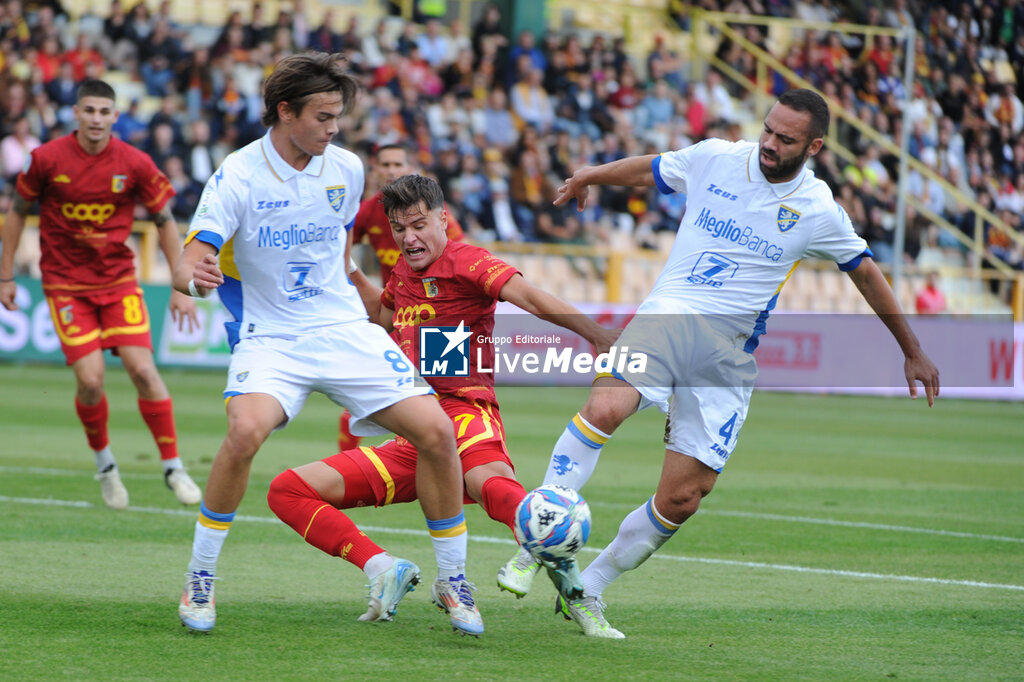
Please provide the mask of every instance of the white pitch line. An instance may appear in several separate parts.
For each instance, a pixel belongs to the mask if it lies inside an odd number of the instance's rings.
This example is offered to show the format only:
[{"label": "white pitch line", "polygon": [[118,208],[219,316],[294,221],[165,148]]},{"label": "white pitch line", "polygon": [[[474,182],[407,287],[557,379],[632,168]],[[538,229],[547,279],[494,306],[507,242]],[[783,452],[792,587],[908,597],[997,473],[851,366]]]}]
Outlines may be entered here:
[{"label": "white pitch line", "polygon": [[[916,527],[864,522],[846,521],[834,519],[712,509],[701,509],[700,516],[726,516],[793,523],[803,523],[838,527],[859,528],[892,532],[914,533],[971,539],[1024,544],[1024,538]],[[83,472],[79,470],[56,469],[36,467],[18,467],[0,466],[0,473],[14,473],[55,476],[81,476]],[[632,509],[631,504],[603,502],[589,502],[594,507]],[[121,478],[143,479],[152,478],[151,474],[121,472]]]},{"label": "white pitch line", "polygon": [[702,510],[700,514],[793,522],[888,531],[916,533],[975,539],[1017,543],[1024,544],[1024,538],[971,533],[945,530],[862,522],[847,521],[809,517],[722,510]]},{"label": "white pitch line", "polygon": [[[1024,538],[1015,538],[1011,536],[994,536],[959,530],[944,530],[940,528],[923,528],[910,525],[893,525],[885,523],[869,523],[865,521],[843,521],[831,518],[818,518],[811,516],[787,516],[783,514],[763,514],[755,512],[734,511],[714,509],[700,509],[700,516],[733,516],[739,518],[749,518],[790,523],[811,523],[850,528],[866,528],[872,530],[886,530],[892,532],[917,532],[922,535],[935,536],[944,536],[948,538],[964,538],[968,540],[988,540],[1000,543],[1012,543],[1024,545]],[[40,467],[10,467],[0,466],[0,473],[9,473],[32,474],[44,476],[81,476],[83,472],[75,469],[48,469]],[[609,502],[590,502],[591,507],[603,507],[609,509],[634,509],[630,504]],[[152,478],[154,474],[130,473],[121,472],[121,478]]]},{"label": "white pitch line", "polygon": [[[729,566],[746,568],[892,581],[1010,590],[1024,592],[1024,585],[992,583],[988,582],[852,571],[839,569],[830,569],[734,560],[661,554],[653,554],[652,558],[661,560]],[[99,506],[87,501],[60,500],[49,498],[25,498],[0,495],[0,502],[83,508],[90,508]],[[195,517],[197,511],[186,509],[173,509],[129,506],[126,511],[161,515]],[[428,537],[428,530],[360,525],[362,529],[369,532]],[[512,539],[470,534],[470,538],[473,542],[516,546]],[[260,523],[283,524],[277,517],[238,515],[234,518],[239,521]],[[581,551],[597,555],[601,550],[585,546]]]}]

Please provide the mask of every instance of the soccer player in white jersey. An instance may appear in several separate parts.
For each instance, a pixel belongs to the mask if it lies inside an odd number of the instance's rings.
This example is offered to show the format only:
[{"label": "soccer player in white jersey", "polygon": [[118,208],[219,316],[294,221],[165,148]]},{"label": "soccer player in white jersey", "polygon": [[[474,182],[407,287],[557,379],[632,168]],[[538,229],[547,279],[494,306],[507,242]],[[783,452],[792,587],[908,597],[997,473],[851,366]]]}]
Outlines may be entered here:
[{"label": "soccer player in white jersey", "polygon": [[[595,468],[601,450],[616,428],[636,410],[655,405],[668,412],[664,466],[655,494],[623,519],[616,537],[583,572],[585,597],[569,603],[559,597],[558,609],[591,637],[621,638],[625,636],[606,622],[602,593],[620,575],[641,565],[695,513],[734,450],[746,414],[757,370],[753,352],[784,282],[804,256],[830,258],[851,277],[862,295],[891,332],[905,355],[905,376],[913,399],[921,381],[930,407],[939,391],[938,371],[919,345],[884,277],[827,186],[804,165],[821,147],[830,122],[827,103],[813,91],[797,89],[784,93],[768,114],[758,143],[709,139],[685,149],[658,155],[632,157],[599,166],[581,168],[558,189],[557,206],[575,198],[580,211],[585,207],[589,185],[655,186],[664,193],[686,192],[688,205],[663,272],[617,343],[648,355],[648,372],[643,376],[603,376],[596,379],[586,403],[556,442],[544,481],[581,488]],[[537,569],[531,557],[517,554],[502,570],[498,580],[524,594]]]},{"label": "soccer player in white jersey", "polygon": [[[418,447],[416,488],[435,549],[439,579],[464,580],[467,537],[462,505],[461,469],[450,420],[395,343],[378,325],[370,323],[358,292],[347,276],[352,227],[364,185],[363,167],[355,154],[330,143],[338,131],[338,120],[350,110],[358,91],[357,81],[345,72],[339,55],[307,53],[284,58],[264,83],[266,135],[229,156],[208,182],[192,222],[186,247],[174,270],[173,283],[177,290],[204,297],[215,288],[234,318],[228,333],[233,347],[225,393],[229,429],[212,465],[198,519],[178,616],[190,630],[207,632],[215,626],[214,582],[217,560],[247,485],[252,458],[268,436],[298,414],[311,391],[319,391],[350,410],[356,435],[399,434]],[[396,558],[374,568],[370,583],[404,591],[419,579],[419,569],[410,561]],[[453,627],[477,636],[484,630],[476,605],[449,613]]]}]

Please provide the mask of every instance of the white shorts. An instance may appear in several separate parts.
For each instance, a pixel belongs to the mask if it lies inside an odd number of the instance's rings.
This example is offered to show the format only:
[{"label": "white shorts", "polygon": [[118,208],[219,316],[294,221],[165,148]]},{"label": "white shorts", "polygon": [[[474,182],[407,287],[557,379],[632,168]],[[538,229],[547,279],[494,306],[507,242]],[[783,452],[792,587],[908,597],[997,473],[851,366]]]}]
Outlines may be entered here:
[{"label": "white shorts", "polygon": [[386,434],[387,430],[368,420],[368,416],[406,398],[433,393],[433,389],[420,378],[411,363],[382,327],[366,320],[322,328],[314,334],[301,336],[255,336],[242,339],[234,348],[229,367],[225,398],[248,393],[265,393],[277,399],[289,421],[299,413],[311,392],[318,391],[351,411],[350,431],[355,435],[368,436]]},{"label": "white shorts", "polygon": [[693,457],[720,473],[736,445],[739,432],[745,419],[757,373],[757,366],[753,354],[744,351],[745,338],[732,338],[715,328],[714,320],[704,315],[651,312],[659,307],[653,306],[646,311],[642,308],[627,326],[615,344],[619,347],[628,346],[629,353],[640,352],[647,354],[647,366],[644,374],[613,374],[634,386],[642,396],[640,410],[653,405],[668,413],[665,440],[668,449]]}]

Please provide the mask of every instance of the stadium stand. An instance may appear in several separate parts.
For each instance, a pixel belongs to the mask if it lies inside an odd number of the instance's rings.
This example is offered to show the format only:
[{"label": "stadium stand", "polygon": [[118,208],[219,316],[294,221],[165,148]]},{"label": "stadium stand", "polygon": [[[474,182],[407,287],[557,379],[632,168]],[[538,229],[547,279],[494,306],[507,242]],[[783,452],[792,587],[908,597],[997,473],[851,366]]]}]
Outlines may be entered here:
[{"label": "stadium stand", "polygon": [[[911,177],[902,303],[910,311],[926,271],[936,270],[951,313],[1010,310],[1024,316],[1022,277],[1024,182],[1024,3],[1005,1],[922,0],[811,2],[800,0],[614,0],[599,4],[547,0],[549,26],[530,43],[510,34],[499,6],[476,0],[450,0],[438,42],[424,42],[425,27],[412,0],[337,4],[315,0],[209,1],[54,0],[0,3],[0,139],[9,137],[20,114],[29,118],[32,135],[43,142],[67,131],[70,118],[61,97],[60,64],[71,63],[77,76],[100,75],[117,88],[126,136],[164,163],[174,155],[192,175],[194,120],[206,120],[212,138],[198,150],[213,162],[264,132],[258,125],[261,77],[283,54],[324,46],[344,51],[367,92],[338,142],[367,158],[376,143],[408,143],[424,170],[438,178],[470,239],[487,244],[533,278],[574,301],[637,301],[651,289],[685,205],[655,193],[602,188],[597,205],[580,216],[550,207],[550,190],[579,165],[680,147],[708,136],[751,138],[763,109],[796,75],[835,100],[834,132],[815,170],[835,191],[882,263],[892,259],[902,92],[902,42],[892,36],[909,24],[916,32],[910,135]],[[811,262],[799,267],[779,298],[781,309],[861,312],[847,277]],[[139,251],[144,278],[165,280],[167,266],[156,263],[150,230],[140,223]],[[552,113],[527,126],[514,92],[540,98]],[[7,211],[13,178],[0,179],[0,209]],[[171,145],[158,150],[157,129],[171,126]],[[542,74],[530,91],[519,85],[533,68]],[[22,272],[34,262],[28,236]]]}]

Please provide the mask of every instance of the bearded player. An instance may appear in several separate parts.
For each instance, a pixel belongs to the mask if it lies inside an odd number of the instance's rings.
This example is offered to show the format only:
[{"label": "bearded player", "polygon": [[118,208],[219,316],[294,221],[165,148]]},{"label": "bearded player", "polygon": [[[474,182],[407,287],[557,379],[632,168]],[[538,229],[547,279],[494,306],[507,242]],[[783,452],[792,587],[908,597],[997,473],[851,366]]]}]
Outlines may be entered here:
[{"label": "bearded player", "polygon": [[[493,368],[495,353],[492,338],[496,300],[506,300],[541,318],[581,334],[601,352],[606,352],[618,333],[602,328],[570,305],[530,285],[517,270],[481,248],[446,238],[447,219],[440,187],[431,179],[409,174],[383,188],[383,205],[402,255],[382,292],[354,268],[350,274],[366,304],[371,318],[388,329],[414,366],[419,356],[421,325],[452,327],[464,341],[468,336],[468,358],[483,358],[479,368],[469,362],[468,377],[428,377],[453,422],[464,475],[466,501],[478,502],[490,517],[512,528],[515,508],[527,493],[516,479],[504,440],[504,431],[494,389],[493,372],[480,372],[480,368]],[[419,581],[419,571],[411,562],[393,557],[362,532],[340,509],[365,506],[381,506],[415,500],[416,450],[405,439],[397,438],[379,446],[348,449],[336,455],[283,472],[272,482],[267,499],[273,511],[312,545],[333,556],[339,556],[362,569],[370,580],[370,605],[360,621],[390,620],[403,596]],[[472,599],[468,582],[450,586],[440,579],[432,585],[433,602],[446,611]],[[567,566],[549,568],[549,574],[561,594],[580,594],[579,574],[574,561]],[[400,571],[389,570],[398,562]]]},{"label": "bearded player", "polygon": [[[75,408],[95,458],[103,500],[110,508],[125,509],[129,500],[108,441],[108,405],[104,388],[104,349],[120,357],[138,393],[138,408],[159,449],[166,484],[183,504],[197,504],[202,492],[187,474],[179,457],[171,396],[156,367],[153,357],[149,315],[136,277],[133,252],[126,243],[131,233],[136,201],[143,203],[157,228],[160,247],[169,264],[177,261],[182,243],[168,203],[175,193],[167,178],[146,154],[111,136],[111,127],[118,117],[114,90],[104,81],[87,79],[78,89],[74,114],[79,126],[76,131],[34,149],[17,179],[12,205],[0,233],[4,247],[0,259],[0,302],[9,310],[17,310],[13,263],[30,207],[39,201],[42,285],[67,364],[71,366],[76,378]],[[180,326],[197,324],[195,304],[188,296],[172,291],[169,310]]]}]

